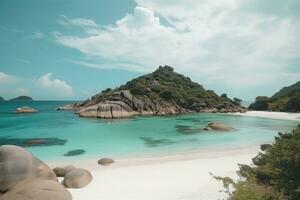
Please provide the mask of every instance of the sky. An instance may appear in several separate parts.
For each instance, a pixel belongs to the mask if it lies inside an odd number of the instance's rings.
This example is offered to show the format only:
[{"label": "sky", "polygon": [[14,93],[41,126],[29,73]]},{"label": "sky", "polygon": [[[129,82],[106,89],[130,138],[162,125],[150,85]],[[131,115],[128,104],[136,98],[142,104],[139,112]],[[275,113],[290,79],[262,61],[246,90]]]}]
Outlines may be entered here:
[{"label": "sky", "polygon": [[38,100],[81,100],[86,99],[108,87],[113,88],[143,74],[152,72],[160,65],[170,65],[178,72],[190,77],[195,81],[219,94],[227,93],[229,97],[237,97],[249,102],[259,95],[270,96],[283,87],[300,81],[300,0],[148,0],[25,0],[0,0],[0,95],[6,99],[21,95],[28,95]]}]

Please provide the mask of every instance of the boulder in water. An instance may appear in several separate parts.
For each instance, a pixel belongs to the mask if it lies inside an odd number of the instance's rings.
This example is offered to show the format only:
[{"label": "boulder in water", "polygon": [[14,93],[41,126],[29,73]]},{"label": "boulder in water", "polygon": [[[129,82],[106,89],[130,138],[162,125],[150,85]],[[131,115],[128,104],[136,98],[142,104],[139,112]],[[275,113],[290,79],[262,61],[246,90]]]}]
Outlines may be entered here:
[{"label": "boulder in water", "polygon": [[77,149],[69,151],[65,154],[63,155],[65,156],[75,156],[80,155],[85,153],[85,150],[81,149]]},{"label": "boulder in water", "polygon": [[16,113],[18,114],[23,113],[35,113],[39,111],[35,109],[30,107],[20,107],[22,108],[17,108],[15,112]]},{"label": "boulder in water", "polygon": [[221,131],[232,131],[235,129],[223,123],[213,122],[215,123],[210,123],[208,124],[208,128],[212,129],[210,130]]}]

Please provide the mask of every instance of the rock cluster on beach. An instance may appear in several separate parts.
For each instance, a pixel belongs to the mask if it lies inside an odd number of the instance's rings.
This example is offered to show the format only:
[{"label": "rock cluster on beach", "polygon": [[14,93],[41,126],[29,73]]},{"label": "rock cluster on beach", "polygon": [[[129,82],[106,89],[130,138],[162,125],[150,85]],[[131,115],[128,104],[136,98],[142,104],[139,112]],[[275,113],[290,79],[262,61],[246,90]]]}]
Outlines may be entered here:
[{"label": "rock cluster on beach", "polygon": [[[31,199],[40,200],[71,200],[72,198],[71,193],[65,188],[80,188],[89,184],[92,180],[92,176],[90,172],[84,169],[75,168],[74,166],[68,166],[58,167],[53,170],[44,163],[35,157],[30,153],[21,147],[12,145],[4,145],[0,147],[0,200],[33,200]],[[58,177],[64,177],[62,184],[58,182]]]},{"label": "rock cluster on beach", "polygon": [[87,100],[81,103],[75,104],[74,108],[77,114],[82,117],[113,118],[118,118],[129,117],[139,115],[164,115],[199,112],[220,112],[224,113],[229,112],[244,112],[247,110],[240,105],[240,99],[231,100],[226,94],[219,96],[211,90],[206,90],[199,84],[191,81],[189,78],[177,73],[169,66],[160,67],[154,72],[132,80],[121,86],[113,90],[111,89],[107,89]]}]

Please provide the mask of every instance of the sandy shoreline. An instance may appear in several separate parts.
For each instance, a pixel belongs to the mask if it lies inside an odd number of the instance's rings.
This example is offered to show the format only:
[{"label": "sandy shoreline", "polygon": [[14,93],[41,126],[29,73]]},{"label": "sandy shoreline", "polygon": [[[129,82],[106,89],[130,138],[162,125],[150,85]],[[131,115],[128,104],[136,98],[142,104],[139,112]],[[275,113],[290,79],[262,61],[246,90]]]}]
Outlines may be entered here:
[{"label": "sandy shoreline", "polygon": [[280,112],[276,112],[258,111],[248,111],[244,113],[230,113],[230,115],[234,115],[250,117],[256,117],[265,118],[276,119],[287,120],[300,121],[300,113],[294,113]]},{"label": "sandy shoreline", "polygon": [[259,150],[259,146],[218,151],[186,153],[157,157],[133,158],[116,160],[116,163],[110,166],[105,167],[97,165],[97,160],[75,160],[71,162],[52,162],[48,164],[52,167],[68,164],[72,164],[80,168],[84,168],[90,170],[94,178],[92,182],[87,186],[81,189],[70,189],[74,200],[94,200],[98,199],[113,200],[154,200],[164,200],[168,199],[177,200],[214,200],[226,197],[224,193],[219,192],[222,188],[222,184],[214,179],[213,179],[209,172],[219,176],[229,176],[234,178],[238,177],[235,172],[238,168],[238,163],[250,164],[252,158],[256,155]]},{"label": "sandy shoreline", "polygon": [[[74,200],[97,200],[101,199],[110,200],[185,200],[214,200],[227,198],[225,194],[219,191],[223,189],[221,183],[211,177],[210,172],[218,176],[228,176],[233,178],[237,178],[236,170],[238,170],[238,164],[251,164],[251,159],[260,151],[259,146],[248,147],[233,149],[219,150],[179,153],[170,155],[151,157],[142,157],[117,159],[115,164],[105,167],[97,165],[97,159],[78,160],[53,162],[47,163],[52,167],[72,164],[79,168],[84,168],[90,170],[94,179],[89,185],[81,189],[70,189]],[[300,121],[300,114],[256,111],[250,111],[245,113],[234,113],[233,115],[252,117],[260,117],[276,119]]]}]

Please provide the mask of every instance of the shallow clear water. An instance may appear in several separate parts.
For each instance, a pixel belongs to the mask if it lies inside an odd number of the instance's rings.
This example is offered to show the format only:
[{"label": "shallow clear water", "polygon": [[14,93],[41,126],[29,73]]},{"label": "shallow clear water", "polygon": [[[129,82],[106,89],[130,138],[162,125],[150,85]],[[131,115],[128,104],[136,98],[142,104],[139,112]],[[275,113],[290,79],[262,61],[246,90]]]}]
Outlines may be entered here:
[{"label": "shallow clear water", "polygon": [[[86,151],[84,154],[76,156],[77,159],[82,158],[110,156],[117,157],[126,156],[171,154],[169,153],[202,150],[212,150],[242,147],[264,143],[272,141],[279,131],[289,131],[295,127],[298,123],[292,121],[247,117],[234,116],[218,114],[198,114],[163,117],[137,117],[128,119],[110,120],[104,120],[89,118],[81,118],[77,116],[71,111],[55,111],[56,107],[70,103],[71,102],[39,101],[33,102],[10,102],[0,103],[0,141],[4,142],[7,141],[23,141],[27,138],[57,138],[66,142],[49,146],[25,147],[40,158],[46,160],[75,158],[75,157],[65,157],[64,154],[71,150],[82,149]],[[208,123],[217,121],[225,123],[235,128],[235,132],[209,132],[201,131]],[[29,114],[18,114],[12,113],[15,109],[22,106],[30,106],[39,110],[39,113]]]}]

